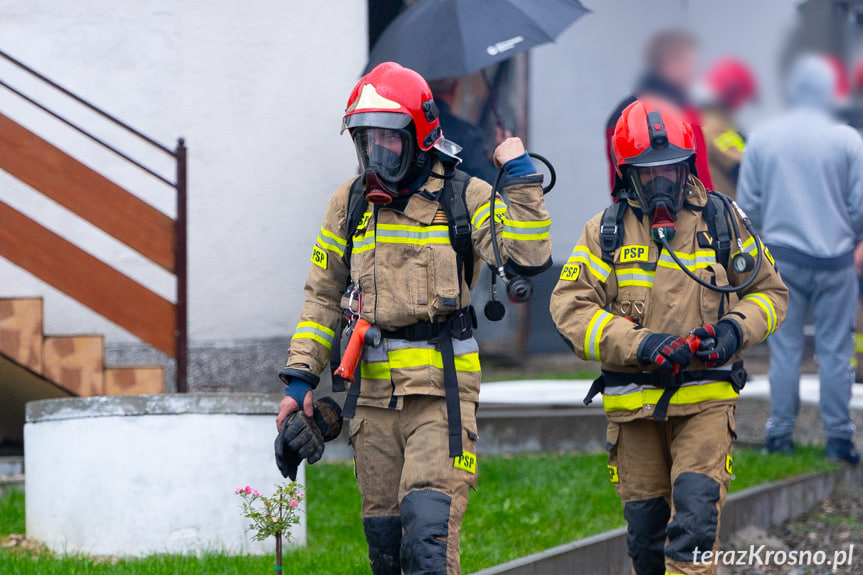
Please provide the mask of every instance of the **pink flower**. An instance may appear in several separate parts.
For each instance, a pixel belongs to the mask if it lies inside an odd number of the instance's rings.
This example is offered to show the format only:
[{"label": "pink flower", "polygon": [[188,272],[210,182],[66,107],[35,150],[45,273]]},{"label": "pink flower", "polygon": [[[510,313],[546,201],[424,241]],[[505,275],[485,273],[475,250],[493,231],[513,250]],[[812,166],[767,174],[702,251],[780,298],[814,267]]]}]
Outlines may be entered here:
[{"label": "pink flower", "polygon": [[300,493],[296,495],[296,497],[299,501],[300,500],[304,497],[304,494],[302,493]]},{"label": "pink flower", "polygon": [[243,489],[239,487],[237,487],[234,492],[236,493],[234,494],[239,494]]},{"label": "pink flower", "polygon": [[279,519],[278,516],[272,516],[272,522],[278,522]]},{"label": "pink flower", "polygon": [[245,486],[244,490],[246,494],[251,494],[252,490],[249,486]]},{"label": "pink flower", "polygon": [[296,499],[291,499],[289,502],[289,506],[292,508],[296,508],[299,504],[299,501]]},{"label": "pink flower", "polygon": [[257,497],[261,494],[256,490],[253,490],[252,493],[255,497]]}]

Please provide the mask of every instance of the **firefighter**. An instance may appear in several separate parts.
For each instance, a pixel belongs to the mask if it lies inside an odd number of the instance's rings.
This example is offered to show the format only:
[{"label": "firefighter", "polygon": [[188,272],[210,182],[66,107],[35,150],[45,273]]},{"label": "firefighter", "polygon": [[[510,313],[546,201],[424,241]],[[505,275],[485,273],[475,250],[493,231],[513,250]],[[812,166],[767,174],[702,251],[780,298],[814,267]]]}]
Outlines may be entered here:
[{"label": "firefighter", "polygon": [[276,426],[300,408],[312,417],[312,391],[330,357],[343,314],[354,315],[381,330],[382,342],[376,347],[367,347],[359,370],[361,378],[350,386],[344,408],[349,425],[372,573],[376,575],[460,573],[459,536],[469,490],[477,486],[476,414],[481,374],[470,289],[479,276],[482,261],[494,262],[490,220],[495,217],[497,242],[507,265],[529,271],[551,263],[550,217],[544,203],[541,180],[519,138],[508,138],[495,149],[494,160],[501,167],[508,206],[499,195],[491,202],[491,186],[455,169],[457,146],[444,139],[430,88],[420,74],[394,63],[382,63],[360,80],[350,95],[342,123],[353,139],[362,174],[347,181],[333,194],[312,251],[312,261],[305,288],[306,300],[291,344],[286,368],[279,375],[287,385]]},{"label": "firefighter", "polygon": [[755,100],[757,93],[757,84],[754,76],[746,64],[739,60],[730,57],[719,61],[712,66],[705,78],[706,98],[701,110],[702,127],[708,153],[709,167],[715,190],[735,199],[738,176],[745,147],[745,138],[741,130],[735,125],[734,116],[744,105]]},{"label": "firefighter", "polygon": [[[783,322],[788,293],[768,256],[736,213],[718,211],[728,204],[717,193],[709,193],[694,173],[695,141],[691,127],[671,103],[645,98],[627,106],[616,126],[612,142],[618,176],[628,184],[625,197],[588,222],[551,296],[550,310],[559,332],[580,358],[601,362],[602,375],[592,386],[585,403],[601,391],[607,418],[608,473],[622,499],[634,572],[639,575],[715,573],[715,566],[696,564],[696,553],[711,550],[717,545],[719,517],[729,485],[732,468],[731,444],[735,434],[734,413],[738,395],[745,381],[740,351],[765,339]],[[741,239],[744,253],[728,248]],[[727,290],[746,288],[734,294]]]}]

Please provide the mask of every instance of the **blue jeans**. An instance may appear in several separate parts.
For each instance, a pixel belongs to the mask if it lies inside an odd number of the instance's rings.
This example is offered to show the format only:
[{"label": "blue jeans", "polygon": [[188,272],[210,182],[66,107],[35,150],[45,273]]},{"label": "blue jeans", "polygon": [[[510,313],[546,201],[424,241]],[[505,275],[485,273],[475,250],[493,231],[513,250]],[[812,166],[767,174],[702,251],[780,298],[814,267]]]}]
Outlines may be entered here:
[{"label": "blue jeans", "polygon": [[849,406],[855,376],[851,366],[857,312],[858,280],[854,267],[829,271],[813,270],[782,261],[777,263],[783,279],[789,290],[788,311],[783,325],[768,339],[771,355],[771,365],[769,375],[771,399],[771,413],[766,425],[767,434],[772,437],[790,436],[793,432],[800,404],[799,387],[804,340],[803,329],[808,309],[812,311],[815,322],[815,343],[819,366],[820,392],[820,409],[824,430],[828,438],[851,439],[856,428],[850,420]]}]

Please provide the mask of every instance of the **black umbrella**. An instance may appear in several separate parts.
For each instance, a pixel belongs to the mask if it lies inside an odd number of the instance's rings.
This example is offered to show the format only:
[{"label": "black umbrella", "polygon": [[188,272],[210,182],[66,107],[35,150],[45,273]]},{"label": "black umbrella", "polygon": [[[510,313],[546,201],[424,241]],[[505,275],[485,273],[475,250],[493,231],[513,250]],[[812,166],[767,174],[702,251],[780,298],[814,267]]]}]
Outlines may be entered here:
[{"label": "black umbrella", "polygon": [[554,40],[562,31],[589,11],[577,0],[423,0],[398,16],[384,31],[373,47],[365,74],[378,64],[387,61],[395,61],[418,72],[428,80],[450,77],[464,76],[509,58],[518,53]]}]

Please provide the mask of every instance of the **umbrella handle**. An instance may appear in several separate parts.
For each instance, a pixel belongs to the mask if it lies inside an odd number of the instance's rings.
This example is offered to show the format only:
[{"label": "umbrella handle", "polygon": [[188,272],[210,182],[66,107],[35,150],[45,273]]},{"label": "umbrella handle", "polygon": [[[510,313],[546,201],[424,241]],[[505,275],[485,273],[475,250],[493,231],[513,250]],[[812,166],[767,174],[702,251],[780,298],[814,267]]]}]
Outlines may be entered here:
[{"label": "umbrella handle", "polygon": [[489,108],[495,120],[496,126],[502,131],[506,131],[501,117],[497,109],[494,96],[494,91],[485,69],[480,72],[486,86],[488,94],[488,102]]}]

